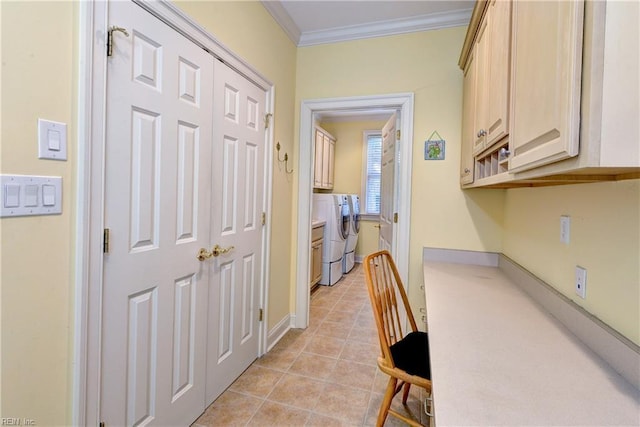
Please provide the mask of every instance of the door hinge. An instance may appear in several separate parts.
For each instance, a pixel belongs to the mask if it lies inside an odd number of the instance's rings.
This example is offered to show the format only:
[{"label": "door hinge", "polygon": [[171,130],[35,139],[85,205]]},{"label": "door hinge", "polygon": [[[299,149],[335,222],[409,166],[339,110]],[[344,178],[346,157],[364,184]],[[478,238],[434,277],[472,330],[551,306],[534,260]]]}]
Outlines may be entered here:
[{"label": "door hinge", "polygon": [[396,139],[399,140],[400,140],[401,136],[401,132],[402,131],[398,130],[396,132]]},{"label": "door hinge", "polygon": [[103,231],[103,253],[107,255],[110,251],[110,229],[106,228]]},{"label": "door hinge", "polygon": [[266,115],[265,113],[265,119],[264,117],[265,125],[265,129],[269,128],[270,123],[270,119],[272,115],[271,113],[267,113]]},{"label": "door hinge", "polygon": [[396,213],[398,212],[394,213],[393,218],[394,223],[397,223],[398,221],[398,213]]},{"label": "door hinge", "polygon": [[266,223],[266,213],[264,212],[262,212],[261,217],[261,221],[262,225],[265,225]]},{"label": "door hinge", "polygon": [[259,321],[263,321],[263,310],[261,307],[259,310]]},{"label": "door hinge", "polygon": [[99,422],[99,427],[104,427],[106,426],[105,422]]},{"label": "door hinge", "polygon": [[129,34],[125,28],[115,26],[111,26],[108,30],[107,35],[107,56],[109,57],[113,56],[113,32],[117,31],[118,32],[122,32],[128,38]]}]

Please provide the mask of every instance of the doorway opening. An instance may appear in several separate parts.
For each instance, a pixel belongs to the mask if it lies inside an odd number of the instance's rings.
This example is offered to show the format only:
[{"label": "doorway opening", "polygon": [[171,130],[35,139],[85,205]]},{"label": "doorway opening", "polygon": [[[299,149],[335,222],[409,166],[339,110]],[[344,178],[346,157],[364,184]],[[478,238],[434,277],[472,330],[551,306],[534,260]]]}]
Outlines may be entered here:
[{"label": "doorway opening", "polygon": [[382,110],[399,111],[399,128],[400,132],[397,169],[395,176],[396,202],[398,217],[394,232],[394,241],[391,251],[402,279],[406,284],[408,280],[411,185],[414,93],[393,94],[307,100],[301,103],[300,126],[299,168],[301,172],[299,176],[298,191],[297,242],[296,306],[295,317],[292,323],[295,328],[307,328],[309,321],[309,265],[312,211],[313,173],[314,152],[313,148],[314,123],[321,115]]}]

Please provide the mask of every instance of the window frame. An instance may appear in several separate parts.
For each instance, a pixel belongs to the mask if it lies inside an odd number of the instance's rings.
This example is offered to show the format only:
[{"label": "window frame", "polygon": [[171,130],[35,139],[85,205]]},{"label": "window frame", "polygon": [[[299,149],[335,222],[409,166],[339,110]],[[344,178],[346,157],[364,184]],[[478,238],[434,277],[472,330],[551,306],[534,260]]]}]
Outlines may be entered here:
[{"label": "window frame", "polygon": [[364,130],[363,133],[362,156],[362,166],[361,189],[362,200],[360,204],[361,212],[361,220],[379,221],[380,213],[372,213],[367,211],[367,183],[369,174],[367,158],[368,159],[369,138],[373,136],[378,136],[382,139],[382,134],[381,130]]}]

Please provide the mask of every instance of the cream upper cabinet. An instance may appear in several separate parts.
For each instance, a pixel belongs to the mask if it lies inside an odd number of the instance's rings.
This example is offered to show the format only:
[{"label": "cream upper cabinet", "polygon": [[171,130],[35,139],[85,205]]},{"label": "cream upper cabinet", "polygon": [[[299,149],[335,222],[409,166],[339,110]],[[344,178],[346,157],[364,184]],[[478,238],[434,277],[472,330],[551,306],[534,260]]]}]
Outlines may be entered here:
[{"label": "cream upper cabinet", "polygon": [[324,141],[322,132],[316,129],[315,140],[315,151],[314,174],[314,188],[322,188],[323,176],[322,171],[323,159]]},{"label": "cream upper cabinet", "polygon": [[467,60],[466,70],[472,60],[476,75],[475,90],[474,132],[473,155],[478,154],[491,147],[509,133],[510,87],[511,1],[490,0],[487,5],[484,14],[477,31],[474,47]]},{"label": "cream upper cabinet", "polygon": [[[464,70],[464,91],[462,152],[460,177],[463,187],[507,187],[567,184],[640,178],[640,104],[638,100],[640,81],[640,1],[519,1],[479,0],[474,9],[458,65]],[[473,180],[465,174],[465,170],[473,170]],[[477,134],[486,130],[483,141]],[[510,82],[505,91],[504,82]]]},{"label": "cream upper cabinet", "polygon": [[512,121],[510,147],[509,172],[518,172],[579,155],[580,106],[583,20],[584,4],[581,0],[547,2],[537,1],[513,1],[513,84]]},{"label": "cream upper cabinet", "polygon": [[487,15],[489,19],[488,34],[490,45],[487,56],[488,58],[486,68],[488,75],[487,79],[485,124],[486,138],[485,147],[489,148],[499,141],[509,133],[510,93],[511,39],[512,35],[511,28],[511,1],[492,0],[488,7]]},{"label": "cream upper cabinet", "polygon": [[315,151],[314,174],[314,188],[321,189],[332,189],[334,181],[334,170],[335,144],[336,140],[330,134],[320,127],[316,127],[315,138]]},{"label": "cream upper cabinet", "polygon": [[476,45],[474,49],[473,65],[475,69],[475,97],[474,126],[475,130],[473,148],[473,155],[480,152],[485,148],[486,134],[486,114],[487,110],[486,105],[489,75],[487,71],[489,45],[488,47],[489,38],[488,25],[489,17],[485,16],[478,31]]},{"label": "cream upper cabinet", "polygon": [[475,124],[475,96],[476,78],[475,57],[473,51],[468,58],[464,73],[463,100],[462,135],[461,136],[461,154],[460,177],[461,184],[469,184],[473,182],[474,178],[474,159],[472,153],[472,147],[476,139]]}]

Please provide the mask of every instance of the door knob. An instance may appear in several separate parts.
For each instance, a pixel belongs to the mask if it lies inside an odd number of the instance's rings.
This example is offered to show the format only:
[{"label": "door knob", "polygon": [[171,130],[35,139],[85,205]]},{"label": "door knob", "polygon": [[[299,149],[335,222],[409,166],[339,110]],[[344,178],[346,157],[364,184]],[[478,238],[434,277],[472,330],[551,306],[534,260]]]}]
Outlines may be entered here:
[{"label": "door knob", "polygon": [[213,256],[212,252],[210,252],[204,248],[201,248],[198,253],[197,258],[201,262],[212,257]]},{"label": "door knob", "polygon": [[214,257],[227,253],[234,249],[234,246],[230,246],[227,248],[223,248],[217,244],[212,248],[211,255]]},{"label": "door knob", "polygon": [[222,254],[227,253],[234,249],[234,245],[227,248],[223,248],[216,244],[210,252],[206,248],[201,248],[198,253],[197,258],[200,261],[204,261],[212,257],[216,257]]},{"label": "door knob", "polygon": [[377,224],[379,225],[374,225],[374,227],[379,229],[380,227],[381,229],[381,225]]}]

